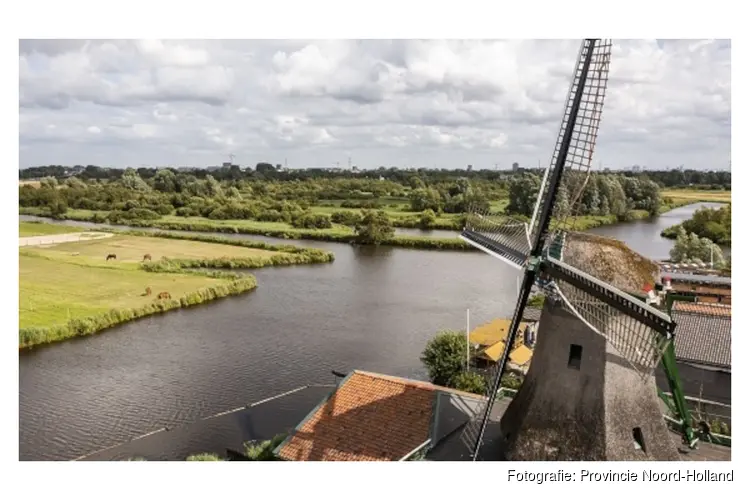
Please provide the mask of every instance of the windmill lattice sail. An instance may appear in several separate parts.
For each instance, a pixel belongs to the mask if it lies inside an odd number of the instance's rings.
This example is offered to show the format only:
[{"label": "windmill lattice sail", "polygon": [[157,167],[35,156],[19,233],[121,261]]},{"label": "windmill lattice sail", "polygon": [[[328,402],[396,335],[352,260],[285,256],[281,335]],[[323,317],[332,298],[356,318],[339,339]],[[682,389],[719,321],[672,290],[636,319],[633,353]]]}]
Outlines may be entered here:
[{"label": "windmill lattice sail", "polygon": [[543,272],[555,278],[547,287],[549,295],[562,301],[565,307],[587,326],[607,340],[644,380],[652,375],[662,356],[672,338],[675,326],[669,315],[629,295],[601,280],[552,257],[548,257],[542,264]]},{"label": "windmill lattice sail", "polygon": [[[651,376],[670,340],[675,326],[669,316],[642,302],[587,271],[591,257],[580,262],[566,262],[567,234],[559,229],[565,226],[570,215],[577,215],[580,199],[587,182],[600,123],[609,72],[611,40],[587,39],[582,43],[551,164],[544,174],[530,222],[526,223],[510,218],[475,212],[468,214],[461,236],[464,240],[516,268],[524,269],[524,281],[514,314],[504,352],[498,363],[490,370],[486,400],[481,419],[474,418],[464,428],[462,438],[472,451],[472,457],[476,460],[514,338],[531,289],[534,284],[541,285],[552,302],[562,305],[583,328],[602,337],[645,381]],[[557,206],[556,197],[564,176],[573,196],[572,205]],[[600,360],[606,359],[600,346],[596,348]],[[553,213],[556,219],[556,227],[551,228]]]}]

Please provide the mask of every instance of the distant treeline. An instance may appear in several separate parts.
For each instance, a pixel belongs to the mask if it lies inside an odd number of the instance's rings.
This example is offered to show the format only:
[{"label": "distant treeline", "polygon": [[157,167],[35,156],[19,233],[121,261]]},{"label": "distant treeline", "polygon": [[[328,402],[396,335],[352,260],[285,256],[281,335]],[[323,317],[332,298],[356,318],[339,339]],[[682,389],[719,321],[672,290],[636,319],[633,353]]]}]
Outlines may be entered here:
[{"label": "distant treeline", "polygon": [[[237,165],[215,168],[192,168],[168,169],[176,173],[190,175],[198,179],[204,179],[209,175],[219,181],[260,180],[264,179],[282,181],[317,179],[384,179],[407,186],[415,176],[427,183],[455,181],[460,178],[489,181],[504,181],[525,173],[539,173],[539,169],[497,170],[473,170],[459,169],[449,170],[427,169],[401,169],[394,167],[354,171],[342,169],[334,171],[320,168],[285,170],[266,162],[262,162],[253,167],[243,168]],[[601,172],[636,178],[648,178],[661,186],[670,188],[688,186],[700,189],[731,189],[731,171],[671,170],[641,171],[626,170]],[[60,179],[73,175],[84,180],[119,180],[127,169],[106,168],[94,165],[81,166],[48,165],[27,168],[19,171],[19,178],[23,180],[53,177]],[[143,180],[152,179],[162,169],[141,167],[134,169]]]}]

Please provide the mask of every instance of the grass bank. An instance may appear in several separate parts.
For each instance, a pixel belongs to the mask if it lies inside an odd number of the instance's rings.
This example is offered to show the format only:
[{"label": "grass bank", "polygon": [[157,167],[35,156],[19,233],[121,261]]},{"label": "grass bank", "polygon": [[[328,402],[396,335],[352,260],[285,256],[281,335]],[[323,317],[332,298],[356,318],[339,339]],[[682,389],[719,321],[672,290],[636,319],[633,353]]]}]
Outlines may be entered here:
[{"label": "grass bank", "polygon": [[[334,258],[330,252],[287,245],[274,246],[260,242],[205,236],[139,233],[123,231],[108,239],[59,244],[47,247],[26,247],[19,250],[20,316],[19,347],[24,348],[94,333],[137,318],[182,307],[189,307],[223,297],[248,292],[258,285],[253,275],[225,271],[229,269],[330,262]],[[151,254],[151,261],[142,262],[146,253]],[[168,298],[157,298],[162,291],[168,293]],[[108,254],[115,254],[117,259],[105,260]]]},{"label": "grass bank", "polygon": [[661,192],[663,198],[670,198],[677,202],[682,202],[686,204],[703,202],[724,203],[731,203],[731,191],[719,190],[678,189],[669,189]]},{"label": "grass bank", "polygon": [[27,237],[53,235],[71,233],[78,233],[88,231],[84,228],[69,226],[65,226],[40,222],[23,221],[19,223],[19,237]]},{"label": "grass bank", "polygon": [[[129,226],[137,228],[148,228],[172,231],[212,232],[216,233],[256,235],[284,239],[315,240],[342,243],[354,243],[357,235],[348,227],[335,224],[333,228],[315,230],[295,228],[286,223],[272,222],[262,222],[247,220],[214,220],[197,217],[189,217],[165,216],[158,220],[150,221],[136,220],[127,222]],[[437,238],[397,235],[383,242],[384,245],[431,250],[474,250],[458,238]],[[64,218],[70,220],[104,223],[107,213],[84,210],[70,210]],[[25,215],[46,216],[41,210],[30,208],[21,208],[20,213]]]},{"label": "grass bank", "polygon": [[[184,231],[255,235],[285,239],[311,240],[344,243],[355,243],[356,236],[351,227],[335,224],[330,229],[300,229],[283,222],[263,222],[251,220],[216,220],[200,217],[181,217],[169,215],[156,220],[135,220],[127,222],[130,227],[153,228],[168,231]],[[423,236],[397,235],[382,243],[390,246],[431,250],[453,250],[471,251],[475,249],[458,238],[435,238]],[[580,216],[565,225],[566,229],[581,231],[622,222],[615,215],[607,216]],[[69,210],[63,219],[102,223],[106,222],[107,211]],[[419,228],[418,214],[392,211],[388,214],[392,221],[396,221],[396,227],[409,228]],[[457,213],[441,216],[430,228],[461,231],[460,217]],[[660,207],[660,214],[695,201],[684,198],[674,199]],[[637,220],[649,218],[649,213],[644,210],[631,210],[625,220]],[[45,216],[42,210],[34,208],[20,208],[20,214]],[[339,209],[335,207],[312,207],[313,212],[328,213]],[[341,209],[359,212],[361,209]],[[501,203],[497,208],[504,208]]]}]

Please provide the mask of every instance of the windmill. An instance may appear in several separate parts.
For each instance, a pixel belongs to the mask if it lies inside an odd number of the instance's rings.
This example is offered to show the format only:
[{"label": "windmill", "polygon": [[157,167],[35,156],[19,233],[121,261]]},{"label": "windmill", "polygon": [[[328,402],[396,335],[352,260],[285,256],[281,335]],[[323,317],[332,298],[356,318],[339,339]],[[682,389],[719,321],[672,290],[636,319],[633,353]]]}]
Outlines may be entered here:
[{"label": "windmill", "polygon": [[[631,458],[632,451],[640,446],[645,459],[677,459],[659,410],[655,391],[632,389],[640,382],[649,380],[671,341],[675,325],[668,314],[650,306],[618,288],[611,279],[599,279],[589,267],[592,263],[575,256],[575,235],[565,231],[571,216],[575,216],[590,170],[607,85],[612,44],[610,40],[584,39],[581,46],[551,163],[544,173],[530,222],[469,208],[460,238],[524,274],[503,354],[489,373],[486,403],[464,427],[461,438],[471,451],[472,460],[477,460],[503,374],[532,288],[539,287],[546,297],[538,334],[539,341],[526,380],[503,416],[501,426],[506,449],[516,447],[515,459],[560,459],[587,460],[592,454],[605,461],[606,440],[628,443],[617,456]],[[551,445],[549,428],[569,426],[567,438],[574,440],[584,433],[576,432],[576,418],[585,419],[592,415],[592,433],[601,430],[602,436],[577,444],[581,448],[567,455]],[[639,407],[648,408],[651,424],[640,424],[624,430],[631,422],[626,418],[613,423],[611,409],[616,404],[629,404],[636,400]],[[565,379],[580,398],[590,393],[588,415],[582,416],[573,402],[557,400],[560,390],[542,386],[554,383],[556,378]],[[556,206],[556,199],[564,174],[574,187],[569,211]],[[554,373],[563,354],[580,374]],[[532,381],[532,371],[538,375],[547,361],[553,372]],[[620,386],[605,377],[616,370]],[[652,445],[654,441],[667,439],[666,448]],[[622,361],[616,366],[608,361],[612,356]],[[648,454],[644,441],[644,431],[649,439]],[[539,399],[550,398],[540,409]],[[551,227],[553,211],[557,222]]]}]

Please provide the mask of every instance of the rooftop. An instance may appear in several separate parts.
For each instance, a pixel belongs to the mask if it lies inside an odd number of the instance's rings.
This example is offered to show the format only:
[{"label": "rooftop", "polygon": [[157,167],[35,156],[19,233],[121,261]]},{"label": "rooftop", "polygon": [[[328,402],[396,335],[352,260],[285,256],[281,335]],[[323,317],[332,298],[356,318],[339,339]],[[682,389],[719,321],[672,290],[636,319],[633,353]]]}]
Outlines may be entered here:
[{"label": "rooftop", "polygon": [[[523,366],[529,362],[533,353],[531,349],[524,345],[520,345],[512,350],[509,356],[511,364],[512,363],[519,366]],[[505,341],[500,341],[495,344],[485,349],[480,355],[496,363],[501,357],[505,347]]]},{"label": "rooftop", "polygon": [[674,282],[681,281],[695,283],[702,283],[720,285],[731,286],[731,277],[725,276],[719,276],[703,274],[696,274],[676,272],[667,272],[663,275],[670,278]]},{"label": "rooftop", "polygon": [[354,371],[341,381],[338,387],[319,403],[274,452],[280,458],[292,461],[399,461],[429,442],[435,444],[467,422],[470,407],[481,402],[481,396],[413,380],[360,371]]},{"label": "rooftop", "polygon": [[678,360],[712,366],[731,371],[731,306],[709,303],[675,302],[672,309],[672,317],[677,325],[675,331],[675,352]]},{"label": "rooftop", "polygon": [[[478,344],[482,346],[492,346],[507,339],[510,325],[512,319],[497,319],[480,326],[471,331],[469,335],[470,342],[473,344]],[[519,327],[520,332],[524,330],[528,323],[522,322]]]}]

